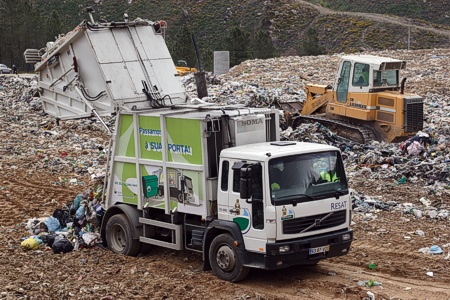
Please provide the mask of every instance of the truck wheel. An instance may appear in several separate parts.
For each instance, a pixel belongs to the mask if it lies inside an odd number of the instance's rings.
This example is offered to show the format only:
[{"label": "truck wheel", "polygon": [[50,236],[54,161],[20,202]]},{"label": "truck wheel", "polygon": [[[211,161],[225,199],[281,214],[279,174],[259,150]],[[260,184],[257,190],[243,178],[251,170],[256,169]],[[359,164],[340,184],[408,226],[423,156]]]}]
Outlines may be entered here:
[{"label": "truck wheel", "polygon": [[234,241],[233,237],[229,234],[222,234],[213,239],[211,244],[209,252],[209,256],[210,264],[214,274],[221,279],[226,280],[232,282],[237,282],[243,280],[248,274],[250,270],[248,267],[243,266],[242,258],[238,255]]},{"label": "truck wheel", "polygon": [[118,214],[111,217],[108,221],[106,228],[106,238],[108,247],[112,252],[129,256],[135,256],[139,253],[140,247],[140,240],[133,239],[132,228],[124,214]]}]

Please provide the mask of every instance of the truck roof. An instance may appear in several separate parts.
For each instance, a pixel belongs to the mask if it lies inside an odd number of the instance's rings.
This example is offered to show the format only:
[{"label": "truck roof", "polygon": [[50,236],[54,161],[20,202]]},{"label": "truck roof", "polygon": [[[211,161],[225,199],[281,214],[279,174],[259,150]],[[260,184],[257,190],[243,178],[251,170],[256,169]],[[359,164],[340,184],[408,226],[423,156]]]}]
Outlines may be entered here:
[{"label": "truck roof", "polygon": [[284,141],[278,141],[276,142],[270,142],[250,144],[224,149],[221,153],[221,157],[245,160],[250,160],[267,161],[272,158],[289,155],[321,152],[328,151],[338,151],[339,149],[333,146],[328,145],[304,142]]}]

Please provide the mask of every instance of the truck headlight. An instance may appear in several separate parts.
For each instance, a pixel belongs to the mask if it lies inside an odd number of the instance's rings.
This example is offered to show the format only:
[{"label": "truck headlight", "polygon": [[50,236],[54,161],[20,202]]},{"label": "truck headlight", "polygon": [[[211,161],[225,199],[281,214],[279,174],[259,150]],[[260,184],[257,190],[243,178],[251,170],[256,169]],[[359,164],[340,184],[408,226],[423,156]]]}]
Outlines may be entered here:
[{"label": "truck headlight", "polygon": [[288,245],[284,246],[280,246],[279,248],[279,252],[281,253],[285,253],[289,251],[290,250],[290,246]]},{"label": "truck headlight", "polygon": [[351,234],[349,233],[345,234],[344,233],[341,237],[343,242],[344,241],[349,241],[351,238]]}]

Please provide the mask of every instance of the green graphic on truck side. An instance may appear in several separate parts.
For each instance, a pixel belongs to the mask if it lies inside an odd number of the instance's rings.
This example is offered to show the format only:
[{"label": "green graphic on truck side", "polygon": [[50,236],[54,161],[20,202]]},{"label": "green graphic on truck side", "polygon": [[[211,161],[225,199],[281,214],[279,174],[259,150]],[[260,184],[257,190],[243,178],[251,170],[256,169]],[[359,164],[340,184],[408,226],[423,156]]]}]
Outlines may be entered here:
[{"label": "green graphic on truck side", "polygon": [[161,140],[160,119],[159,117],[151,116],[139,116],[139,132],[140,154],[141,158],[162,161],[162,149]]},{"label": "green graphic on truck side", "polygon": [[[166,200],[164,196],[164,176],[162,172],[162,167],[159,166],[143,165],[141,166],[142,178],[142,186],[144,199],[143,203],[144,207],[150,207],[162,209],[165,209],[166,205]],[[172,210],[178,206],[178,202],[176,198],[174,199],[170,199],[170,210]]]},{"label": "green graphic on truck side", "polygon": [[190,119],[166,118],[167,137],[168,161],[173,162],[185,163],[189,164],[202,165],[202,136],[200,120]]},{"label": "green graphic on truck side", "polygon": [[251,218],[248,209],[244,208],[241,212],[241,214],[233,218],[233,221],[238,224],[239,228],[240,228],[242,233],[246,233],[249,231],[250,227],[250,222]]},{"label": "green graphic on truck side", "polygon": [[116,162],[114,166],[113,174],[114,178],[113,185],[113,193],[112,198],[116,201],[132,204],[138,204],[138,200],[137,196],[138,190],[138,185],[136,177],[136,165],[132,163]]},{"label": "green graphic on truck side", "polygon": [[134,138],[133,115],[122,115],[120,122],[119,140],[116,146],[117,156],[135,157],[135,145]]}]

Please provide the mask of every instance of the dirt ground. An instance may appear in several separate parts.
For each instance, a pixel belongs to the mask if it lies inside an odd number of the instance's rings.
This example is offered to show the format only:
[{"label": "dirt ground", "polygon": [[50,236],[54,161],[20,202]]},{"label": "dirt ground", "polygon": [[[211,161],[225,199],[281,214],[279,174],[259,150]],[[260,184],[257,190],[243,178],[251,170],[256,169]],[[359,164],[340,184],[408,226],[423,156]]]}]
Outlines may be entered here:
[{"label": "dirt ground", "polygon": [[[20,246],[21,239],[27,235],[24,225],[28,218],[47,216],[78,193],[84,190],[86,186],[70,185],[55,188],[54,184],[61,177],[74,177],[89,182],[89,178],[70,173],[52,175],[44,170],[31,170],[26,167],[39,163],[38,158],[23,157],[23,161],[3,162],[0,174],[0,182],[9,188],[1,190],[0,213],[0,273],[0,298],[11,299],[234,299],[369,299],[368,291],[374,294],[376,299],[450,299],[449,279],[450,261],[443,259],[449,249],[444,249],[444,255],[421,254],[418,249],[435,243],[444,244],[449,242],[448,221],[415,218],[411,215],[402,215],[401,211],[381,211],[374,214],[378,217],[371,221],[365,221],[363,214],[353,214],[355,240],[348,255],[320,262],[316,267],[292,267],[288,269],[275,271],[253,270],[245,281],[234,284],[217,279],[210,271],[203,271],[200,255],[189,252],[180,252],[154,247],[149,254],[132,257],[119,256],[99,247],[62,254],[55,254],[41,246],[39,251],[24,251]],[[413,202],[423,196],[436,201],[444,199],[433,199],[420,188],[407,184],[394,187],[383,182],[372,182],[363,186],[362,181],[352,180],[352,185],[360,191],[373,194],[378,186],[377,194],[389,193],[398,202]],[[360,287],[358,281],[375,280],[383,286]],[[425,232],[425,237],[415,236],[412,232],[420,228]],[[373,262],[376,267],[373,271],[367,266]],[[428,276],[426,272],[433,272],[433,277]],[[19,168],[7,168],[14,164]]]},{"label": "dirt ground", "polygon": [[[59,132],[59,136],[45,135],[42,128],[50,118],[32,110],[16,113],[14,103],[8,103],[4,100],[0,104],[0,138],[2,142],[0,156],[0,299],[253,299],[450,299],[450,272],[449,247],[443,247],[444,253],[440,255],[423,254],[417,250],[434,245],[450,245],[449,219],[417,218],[398,209],[389,211],[381,210],[367,214],[353,213],[355,240],[348,255],[324,261],[313,267],[292,267],[288,269],[275,271],[252,270],[247,279],[237,284],[226,282],[215,277],[211,271],[203,271],[200,254],[189,252],[180,252],[154,247],[148,254],[131,257],[115,255],[100,246],[64,254],[55,254],[41,245],[38,251],[24,251],[20,245],[22,239],[29,236],[24,224],[31,218],[48,217],[58,208],[67,203],[93,183],[88,173],[72,167],[67,167],[59,160],[59,164],[49,164],[47,160],[58,162],[57,158],[65,150],[69,155],[63,159],[71,165],[80,160],[87,160],[89,155],[98,156],[98,150],[79,147],[70,148],[66,140],[95,140],[97,144],[104,144],[108,140],[102,130],[88,124],[64,123],[51,129]],[[448,208],[450,199],[414,183],[399,184],[390,180],[372,180],[356,176],[350,178],[350,187],[368,196],[382,196],[384,201],[394,200],[398,203],[410,203],[421,205],[419,199],[424,196],[439,208]],[[368,287],[357,283],[373,280],[383,285]],[[413,234],[418,228],[424,232],[424,237]],[[71,184],[69,179],[77,179],[77,184]],[[375,269],[369,268],[369,264],[375,264]],[[52,144],[62,148],[51,148]]]}]

